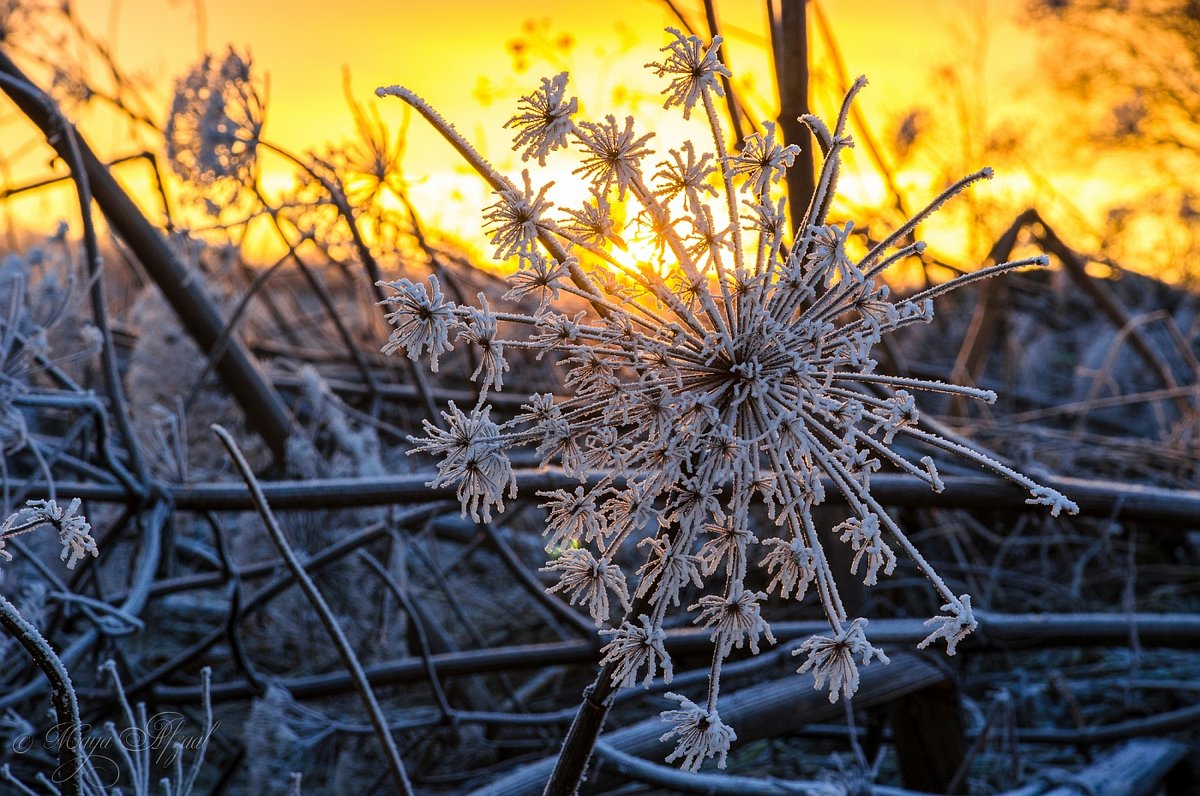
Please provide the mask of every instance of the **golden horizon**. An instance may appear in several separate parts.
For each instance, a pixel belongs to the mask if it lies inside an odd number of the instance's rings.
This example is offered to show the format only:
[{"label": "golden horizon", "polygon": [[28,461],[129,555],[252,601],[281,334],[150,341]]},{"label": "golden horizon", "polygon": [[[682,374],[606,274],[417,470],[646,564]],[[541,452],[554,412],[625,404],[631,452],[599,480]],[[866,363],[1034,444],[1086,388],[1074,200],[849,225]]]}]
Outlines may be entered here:
[{"label": "golden horizon", "polygon": [[[517,98],[535,87],[539,78],[569,67],[585,116],[634,114],[641,131],[655,131],[657,153],[696,130],[660,107],[658,80],[643,67],[664,43],[663,28],[680,24],[663,2],[616,0],[599,19],[593,4],[572,0],[542,0],[513,4],[472,1],[444,5],[366,0],[348,14],[319,0],[293,0],[286,35],[280,35],[277,4],[259,0],[211,0],[201,3],[92,2],[78,8],[84,23],[111,42],[116,62],[147,81],[147,94],[159,101],[157,122],[165,118],[174,79],[185,73],[205,48],[218,53],[232,46],[251,55],[267,89],[268,107],[263,138],[302,155],[353,137],[353,122],[343,92],[343,68],[349,71],[354,100],[379,114],[392,131],[406,127],[405,176],[423,221],[486,258],[480,213],[492,200],[489,190],[419,118],[408,119],[400,102],[374,97],[375,86],[401,83],[423,94],[503,171],[515,177],[527,166],[510,149],[504,123],[514,111]],[[1019,24],[1020,0],[965,4],[949,0],[915,0],[906,4],[847,0],[823,5],[846,69],[871,80],[857,105],[878,139],[887,139],[905,113],[934,114],[947,88],[936,83],[938,70],[956,62],[979,83],[966,102],[986,102],[986,118],[1006,120],[1018,135],[1037,136],[1055,97],[1047,90],[1037,92],[1038,44],[1037,35]],[[972,202],[1016,211],[1057,196],[1085,221],[1097,227],[1106,208],[1134,189],[1128,174],[1099,176],[1081,159],[1054,169],[1050,187],[1020,170],[1000,167],[997,178],[972,190]],[[773,77],[766,44],[765,3],[729,0],[719,5],[726,42],[724,50],[752,112],[773,119]],[[916,161],[893,163],[893,178],[915,204],[935,194],[954,177],[990,164],[966,151],[933,152]],[[862,146],[850,155],[840,191],[855,206],[882,207],[890,200],[884,179]],[[964,208],[924,231],[933,248],[963,261],[979,254]],[[101,152],[116,157],[128,154],[128,124],[91,108],[77,119],[83,132]],[[70,205],[50,191],[10,201],[9,218],[22,226],[53,226],[56,207],[71,219]],[[830,51],[813,29],[814,111],[828,117],[841,90],[828,75]],[[295,166],[266,153],[262,158],[261,182],[267,196],[277,197],[295,185]],[[522,35],[525,22],[532,21],[548,50],[531,55],[528,70],[516,72],[507,43]],[[562,207],[579,198],[567,159],[535,176],[535,182],[555,181],[553,200]],[[151,215],[160,212],[145,168],[129,165],[116,169]],[[44,159],[26,158],[9,168],[9,185],[47,176]],[[247,253],[259,260],[273,259],[270,248]],[[554,49],[563,33],[571,35],[571,48]]]}]

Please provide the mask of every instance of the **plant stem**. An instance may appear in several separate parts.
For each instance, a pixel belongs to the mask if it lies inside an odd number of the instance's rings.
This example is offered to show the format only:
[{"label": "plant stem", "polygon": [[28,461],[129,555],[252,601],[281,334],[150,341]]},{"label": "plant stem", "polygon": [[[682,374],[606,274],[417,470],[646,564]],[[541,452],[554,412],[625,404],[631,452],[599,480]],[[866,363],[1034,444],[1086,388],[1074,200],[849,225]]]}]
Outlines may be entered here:
[{"label": "plant stem", "polygon": [[[65,667],[57,655],[35,626],[23,617],[12,603],[0,594],[0,625],[22,645],[50,684],[52,701],[56,716],[56,727],[60,733],[57,745],[59,766],[55,775],[68,775],[58,784],[61,796],[79,796],[81,792],[82,773],[85,761],[79,757],[82,744],[79,711],[75,692]],[[70,736],[63,738],[65,732]]]},{"label": "plant stem", "polygon": [[313,607],[337,649],[359,692],[381,745],[394,781],[401,793],[411,796],[413,789],[385,717],[359,661],[335,616],[286,539],[265,498],[254,474],[229,432],[215,423],[211,427],[227,450],[252,496],[255,506],[280,554]]},{"label": "plant stem", "polygon": [[616,689],[612,685],[612,664],[602,666],[595,681],[584,690],[583,700],[569,729],[549,780],[544,791],[544,796],[572,796],[576,793],[603,727],[612,704]]},{"label": "plant stem", "polygon": [[[544,796],[572,796],[576,793],[603,727],[617,691],[612,677],[615,664],[609,663],[601,667],[594,682],[584,690],[582,702],[565,738],[553,771],[544,791]],[[643,596],[635,599],[626,616],[635,617],[647,612],[650,598]]]}]

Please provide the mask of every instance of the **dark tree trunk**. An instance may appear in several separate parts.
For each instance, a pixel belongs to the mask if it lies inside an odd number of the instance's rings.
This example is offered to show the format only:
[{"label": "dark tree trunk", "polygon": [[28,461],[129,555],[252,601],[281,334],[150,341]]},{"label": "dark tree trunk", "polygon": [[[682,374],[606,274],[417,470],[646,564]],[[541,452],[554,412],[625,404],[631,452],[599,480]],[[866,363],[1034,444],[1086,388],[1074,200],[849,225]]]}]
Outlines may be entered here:
[{"label": "dark tree trunk", "polygon": [[779,126],[785,143],[799,145],[800,152],[787,176],[789,214],[792,228],[798,230],[811,198],[815,192],[813,141],[807,128],[798,118],[809,112],[808,91],[809,78],[807,22],[807,0],[780,0],[781,11],[772,21],[773,45],[780,96]]}]

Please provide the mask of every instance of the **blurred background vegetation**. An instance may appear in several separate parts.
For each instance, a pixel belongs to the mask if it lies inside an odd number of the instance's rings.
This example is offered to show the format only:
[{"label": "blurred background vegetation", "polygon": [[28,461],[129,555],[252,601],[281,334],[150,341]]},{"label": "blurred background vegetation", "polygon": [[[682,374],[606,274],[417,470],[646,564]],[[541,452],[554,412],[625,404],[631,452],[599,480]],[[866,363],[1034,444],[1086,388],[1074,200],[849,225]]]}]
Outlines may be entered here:
[{"label": "blurred background vegetation", "polygon": [[[863,72],[873,82],[859,103],[855,134],[860,144],[843,182],[841,215],[890,222],[959,175],[990,164],[999,175],[924,231],[939,258],[962,267],[981,261],[1000,232],[1023,210],[1032,206],[1076,248],[1138,272],[1177,282],[1190,280],[1197,244],[1196,150],[1200,99],[1196,9],[1184,0],[1132,3],[1079,0],[916,0],[901,4],[851,0],[809,4],[810,105],[823,116],[835,109],[850,79]],[[169,3],[121,0],[68,4],[7,0],[3,23],[8,48],[58,98],[103,155],[115,159],[160,147],[176,82],[205,55],[234,48],[254,64],[251,80],[263,105],[262,138],[295,154],[340,152],[353,168],[378,171],[377,157],[391,161],[379,201],[390,214],[405,215],[392,189],[407,191],[429,228],[477,256],[479,211],[490,202],[486,189],[429,130],[389,111],[386,126],[378,121],[373,87],[401,81],[434,101],[504,170],[517,171],[518,161],[498,131],[516,102],[540,77],[571,68],[584,108],[637,114],[664,144],[688,135],[686,123],[661,109],[657,86],[641,64],[666,25],[708,28],[704,4],[653,0],[617,0],[599,16],[591,3],[560,0],[514,4],[471,1],[444,6],[376,1],[356,4],[353,14],[313,0],[291,3],[286,34],[279,29],[272,2],[213,0]],[[714,7],[744,115],[743,129],[780,113],[769,19],[771,2],[727,0]],[[0,131],[11,144],[0,153],[0,173],[9,192],[54,175],[33,129],[15,112],[0,114]],[[33,190],[4,201],[5,231],[52,228],[61,194]],[[258,188],[274,202],[296,194],[309,177],[288,158],[266,150],[255,165]],[[116,169],[147,212],[162,221],[163,208],[144,161]],[[266,220],[236,231],[248,259],[267,264],[282,251]],[[212,222],[183,199],[186,188],[168,174],[164,188],[181,226],[202,230]]]}]

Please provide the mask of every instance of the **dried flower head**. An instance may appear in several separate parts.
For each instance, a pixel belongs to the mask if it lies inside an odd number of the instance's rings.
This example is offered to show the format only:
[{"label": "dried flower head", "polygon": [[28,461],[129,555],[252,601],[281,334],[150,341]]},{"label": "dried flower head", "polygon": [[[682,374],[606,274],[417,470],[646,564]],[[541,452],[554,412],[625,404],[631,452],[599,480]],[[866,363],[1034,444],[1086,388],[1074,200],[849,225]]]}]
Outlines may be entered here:
[{"label": "dried flower head", "polygon": [[707,93],[720,97],[725,96],[719,78],[731,78],[732,74],[720,61],[717,54],[723,39],[717,35],[707,48],[701,39],[693,35],[686,36],[676,28],[666,28],[667,32],[676,38],[661,50],[668,54],[663,62],[647,64],[659,76],[670,76],[670,82],[665,92],[667,98],[663,106],[668,109],[676,104],[683,109],[683,118],[688,119],[693,108]]},{"label": "dried flower head", "polygon": [[772,183],[778,183],[793,164],[800,148],[795,145],[784,145],[775,141],[776,124],[769,121],[763,121],[764,133],[755,133],[747,138],[741,152],[731,158],[729,172],[734,175],[744,175],[749,179],[743,184],[742,189],[752,188],[755,194],[766,195],[769,191]]},{"label": "dried flower head", "polygon": [[578,111],[578,99],[573,97],[567,100],[565,94],[569,76],[565,71],[552,78],[543,78],[539,89],[519,102],[520,112],[506,123],[506,127],[517,128],[518,132],[513,140],[513,149],[522,151],[522,160],[536,159],[543,167],[550,151],[566,147],[568,134],[572,131],[571,117]]},{"label": "dried flower head", "polygon": [[490,420],[490,407],[472,409],[468,416],[450,401],[450,411],[441,413],[447,427],[442,429],[426,419],[423,423],[427,436],[422,438],[410,438],[417,446],[409,453],[424,452],[440,457],[437,477],[428,484],[432,487],[455,485],[464,516],[468,515],[476,522],[490,522],[492,506],[503,512],[505,490],[511,500],[516,497],[516,480],[509,460],[503,451],[504,443],[498,425]]},{"label": "dried flower head", "polygon": [[252,176],[262,129],[264,108],[252,80],[252,65],[250,59],[231,48],[221,57],[207,55],[183,77],[177,81],[165,133],[168,160],[178,175],[195,185],[207,187],[224,182],[247,184]]},{"label": "dried flower head", "polygon": [[449,339],[450,331],[462,324],[455,303],[445,300],[439,281],[431,276],[427,284],[413,283],[407,279],[379,283],[397,292],[382,301],[383,305],[396,308],[386,315],[387,320],[395,327],[382,350],[387,355],[403,348],[409,358],[416,361],[428,351],[432,371],[437,373],[439,356],[453,349]]},{"label": "dried flower head", "polygon": [[938,639],[944,639],[947,644],[947,655],[954,655],[958,644],[972,632],[978,625],[971,606],[970,594],[964,594],[940,608],[949,615],[935,617],[926,621],[926,626],[936,627],[931,634],[918,644],[918,649],[924,649]]},{"label": "dried flower head", "polygon": [[531,251],[520,258],[521,267],[506,279],[512,287],[503,297],[508,300],[519,300],[531,294],[535,294],[539,297],[538,311],[544,310],[548,306],[550,301],[558,300],[560,295],[560,283],[567,275],[569,270],[567,265],[548,258],[540,252]]},{"label": "dried flower head", "polygon": [[629,597],[623,572],[607,558],[597,560],[588,549],[573,548],[563,552],[559,558],[551,561],[542,571],[556,571],[560,573],[558,584],[548,591],[553,592],[562,591],[569,599],[570,604],[586,604],[590,614],[597,627],[602,627],[610,618],[610,593],[615,594],[624,610],[629,608]]},{"label": "dried flower head", "polygon": [[662,735],[659,740],[665,742],[674,737],[679,738],[675,749],[666,759],[667,763],[682,758],[681,768],[688,771],[697,771],[705,758],[716,756],[718,768],[725,768],[728,752],[732,743],[737,738],[736,731],[721,721],[719,714],[715,708],[705,709],[683,696],[668,692],[665,696],[680,702],[680,709],[664,711],[661,715],[663,719],[675,725],[672,729]]},{"label": "dried flower head", "polygon": [[694,622],[712,630],[711,639],[716,646],[719,655],[726,656],[734,648],[740,649],[747,641],[753,654],[759,654],[758,642],[760,635],[764,635],[771,644],[776,642],[771,630],[762,617],[759,602],[768,596],[763,592],[752,592],[743,588],[740,581],[735,581],[727,595],[708,595],[701,597],[697,604],[689,606],[689,610],[701,609]]},{"label": "dried flower head", "polygon": [[797,537],[790,541],[780,538],[769,539],[762,543],[772,549],[762,560],[760,565],[773,577],[767,587],[768,594],[778,586],[780,597],[787,599],[795,590],[797,600],[803,599],[810,584],[816,579],[818,570],[815,550],[807,546],[801,538]]},{"label": "dried flower head", "polygon": [[89,554],[97,556],[98,550],[95,540],[90,534],[91,528],[85,517],[78,514],[82,502],[77,498],[73,498],[66,508],[61,507],[53,500],[31,500],[26,503],[26,511],[31,513],[20,523],[20,512],[9,516],[0,526],[0,556],[11,561],[12,557],[4,548],[6,540],[44,526],[53,527],[57,532],[63,548],[59,559],[65,561],[68,569],[74,569],[77,562]]},{"label": "dried flower head", "polygon": [[796,671],[803,673],[811,670],[815,680],[815,687],[820,690],[828,680],[829,702],[836,702],[843,693],[849,699],[854,695],[859,683],[858,667],[854,659],[859,656],[863,665],[869,664],[872,658],[876,658],[886,665],[889,661],[886,655],[867,641],[864,630],[869,620],[857,618],[829,636],[812,636],[793,651],[792,655],[807,654],[806,662]]},{"label": "dried flower head", "polygon": [[601,665],[611,665],[613,669],[613,678],[620,688],[631,687],[636,684],[639,672],[646,670],[641,684],[647,688],[658,674],[658,668],[662,666],[664,683],[670,683],[673,676],[672,662],[665,648],[666,637],[662,627],[654,625],[647,614],[640,614],[637,625],[626,620],[617,630],[601,631],[612,636],[612,640],[602,648]]},{"label": "dried flower head", "polygon": [[542,215],[553,206],[544,200],[545,195],[552,183],[543,186],[535,195],[531,186],[529,171],[523,172],[524,190],[504,189],[497,192],[500,199],[486,210],[485,217],[488,231],[492,233],[491,243],[495,246],[495,259],[502,260],[514,255],[527,255],[537,240]]},{"label": "dried flower head", "polygon": [[865,560],[868,563],[863,585],[876,585],[878,572],[882,567],[885,574],[891,574],[896,564],[896,558],[893,551],[883,540],[878,515],[868,514],[862,518],[852,517],[834,528],[834,533],[841,532],[840,541],[849,542],[856,553],[850,568],[851,574],[857,574],[861,563]]},{"label": "dried flower head", "polygon": [[[950,652],[975,625],[968,599],[953,593],[871,492],[871,474],[885,468],[910,475],[937,491],[943,487],[932,457],[912,454],[913,444],[987,468],[1030,491],[1030,501],[1073,512],[1071,501],[971,447],[923,428],[914,396],[927,391],[993,402],[991,391],[881,373],[871,353],[886,333],[933,319],[933,299],[982,277],[1047,263],[1043,256],[1002,264],[899,299],[879,279],[889,267],[924,250],[906,239],[940,204],[991,172],[986,169],[953,184],[917,215],[856,258],[846,246],[853,224],[830,224],[826,218],[842,155],[853,143],[844,130],[851,101],[866,81],[854,83],[832,131],[814,117],[804,117],[826,153],[806,226],[789,232],[779,185],[797,150],[777,141],[770,122],[731,155],[714,104],[721,71],[711,48],[676,33],[666,61],[652,68],[668,78],[668,106],[704,105],[715,151],[698,153],[693,143],[673,152],[651,177],[643,166],[649,135],[635,136],[632,120],[575,121],[573,111],[555,117],[555,148],[564,134],[585,151],[581,175],[595,199],[557,223],[541,212],[517,214],[511,208],[543,203],[526,173],[523,189],[495,170],[426,102],[401,86],[378,90],[408,102],[440,131],[503,198],[493,209],[493,243],[523,260],[514,284],[551,285],[588,303],[590,311],[567,316],[542,303],[534,313],[498,313],[488,338],[501,354],[521,349],[557,362],[563,370],[564,396],[535,395],[513,419],[493,423],[482,406],[465,415],[451,404],[448,431],[428,425],[416,448],[440,458],[434,485],[456,483],[464,513],[487,513],[513,481],[506,451],[533,448],[544,467],[560,465],[580,486],[546,492],[547,544],[562,579],[554,589],[587,604],[596,621],[607,619],[609,592],[624,594],[613,563],[636,547],[645,556],[631,602],[604,652],[604,673],[619,687],[669,664],[660,636],[668,610],[692,587],[708,589],[689,609],[714,640],[707,701],[667,712],[679,744],[671,757],[694,769],[709,755],[723,758],[735,736],[716,713],[721,663],[735,649],[774,640],[764,615],[766,594],[746,585],[754,558],[783,598],[815,592],[831,631],[801,645],[819,688],[828,681],[832,700],[857,688],[859,662],[888,659],[865,639],[866,620],[848,617],[812,511],[833,488],[848,505],[850,518],[836,530],[856,553],[852,569],[870,583],[891,572],[902,552],[929,581],[945,607],[926,643],[945,638]],[[448,330],[473,323],[475,309],[447,304],[431,330],[429,301],[407,299],[413,288],[400,282],[389,349],[442,351]],[[663,268],[630,263],[624,241],[629,229],[615,221],[607,203],[612,193],[639,206],[634,221],[663,261]],[[544,83],[524,107],[548,105],[552,84]],[[753,194],[747,216],[736,183],[741,176]]]},{"label": "dried flower head", "polygon": [[639,160],[653,152],[643,145],[654,135],[648,134],[639,138],[635,137],[632,117],[626,117],[624,129],[619,128],[614,116],[610,115],[601,123],[580,122],[573,131],[585,155],[583,165],[574,172],[589,178],[598,191],[606,192],[613,186],[617,186],[619,198],[624,199],[626,190],[641,176]]}]

